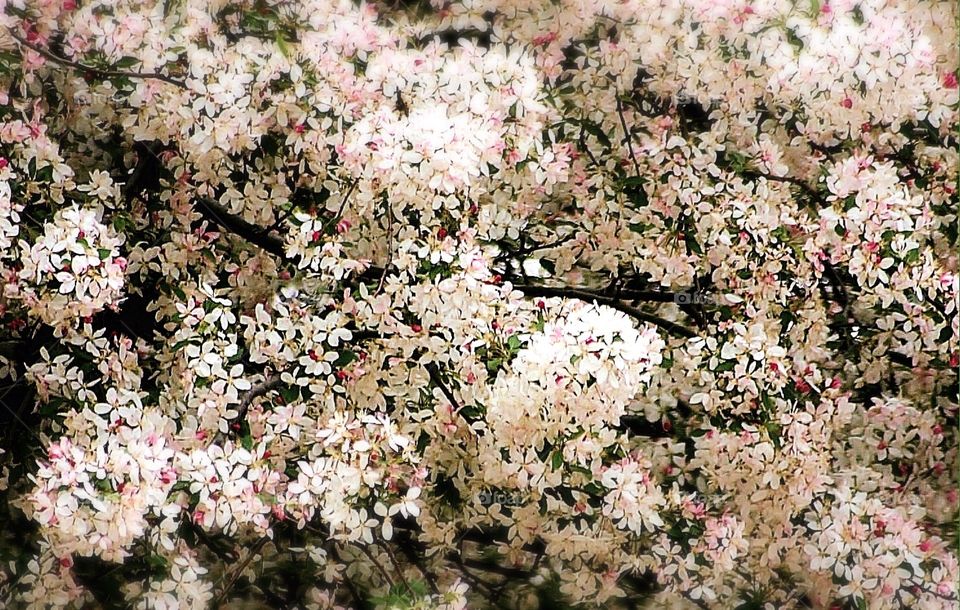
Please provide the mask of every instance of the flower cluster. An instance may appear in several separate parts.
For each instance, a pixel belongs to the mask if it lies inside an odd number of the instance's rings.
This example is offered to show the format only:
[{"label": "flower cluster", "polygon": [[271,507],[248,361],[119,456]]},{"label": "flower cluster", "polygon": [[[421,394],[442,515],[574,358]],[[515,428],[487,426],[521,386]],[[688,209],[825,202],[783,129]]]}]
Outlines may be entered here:
[{"label": "flower cluster", "polygon": [[107,307],[117,308],[123,294],[126,259],[120,255],[119,247],[123,241],[98,220],[98,211],[74,206],[58,211],[51,222],[45,223],[42,235],[31,245],[21,241],[19,288],[12,296],[22,299],[30,312],[51,325],[73,324],[80,318],[87,318]]}]

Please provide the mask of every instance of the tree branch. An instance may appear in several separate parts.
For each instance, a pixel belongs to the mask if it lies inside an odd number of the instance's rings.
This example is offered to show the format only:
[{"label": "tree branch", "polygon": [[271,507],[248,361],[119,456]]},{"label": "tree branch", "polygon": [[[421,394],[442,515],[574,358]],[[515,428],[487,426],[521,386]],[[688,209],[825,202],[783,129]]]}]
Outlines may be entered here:
[{"label": "tree branch", "polygon": [[638,178],[641,176],[641,171],[635,155],[632,143],[632,134],[628,129],[623,112],[623,106],[618,92],[617,97],[616,106],[617,112],[622,128],[624,131],[624,140],[627,146],[634,169]]},{"label": "tree branch", "polygon": [[187,88],[186,83],[175,78],[159,73],[148,73],[129,71],[101,69],[76,62],[57,55],[48,50],[27,41],[14,32],[10,31],[10,35],[20,44],[32,50],[53,62],[77,70],[95,74],[105,78],[118,77],[159,80],[176,86],[183,89]]},{"label": "tree branch", "polygon": [[[281,384],[281,377],[279,374],[273,378],[269,374],[265,376],[264,381],[254,386],[244,394],[237,408],[238,414],[233,421],[238,422],[243,421],[252,403],[255,399],[264,395],[276,388]],[[214,442],[222,441],[227,435],[221,432],[217,434]]]},{"label": "tree branch", "polygon": [[829,207],[829,204],[824,197],[813,188],[800,179],[788,176],[778,176],[757,170],[750,169],[743,172],[746,177],[755,178],[764,178],[769,181],[790,184],[797,186],[817,202],[822,207]]},{"label": "tree branch", "polygon": [[282,240],[264,233],[262,228],[248,222],[237,216],[230,213],[220,204],[210,199],[196,199],[197,209],[204,217],[225,229],[243,238],[247,241],[259,247],[265,251],[282,259],[286,257]]},{"label": "tree branch", "polygon": [[[612,307],[638,320],[654,324],[670,334],[684,338],[691,338],[699,336],[696,332],[658,316],[643,311],[608,295],[598,292],[585,289],[562,287],[553,287],[519,284],[514,284],[513,288],[528,296],[574,298],[586,301],[592,301]],[[661,302],[672,302],[674,298],[671,293],[668,300],[665,293],[651,293],[657,295],[657,300]],[[634,293],[639,293],[643,291],[627,291]]]},{"label": "tree branch", "polygon": [[262,536],[253,546],[246,557],[231,575],[220,594],[212,601],[210,608],[213,610],[217,610],[220,606],[227,598],[231,589],[239,579],[245,569],[258,554],[263,547],[270,539],[268,536]]},{"label": "tree branch", "polygon": [[436,385],[451,404],[456,412],[468,423],[472,423],[462,412],[462,407],[452,392],[442,380],[437,370],[434,365],[428,363],[423,366],[427,371],[432,382]]}]

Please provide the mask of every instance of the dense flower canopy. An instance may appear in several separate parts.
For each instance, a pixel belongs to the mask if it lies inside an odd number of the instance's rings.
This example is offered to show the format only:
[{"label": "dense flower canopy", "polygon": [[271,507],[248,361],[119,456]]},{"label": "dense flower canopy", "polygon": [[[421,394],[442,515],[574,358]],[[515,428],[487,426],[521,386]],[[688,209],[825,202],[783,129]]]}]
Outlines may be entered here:
[{"label": "dense flower canopy", "polygon": [[958,258],[958,7],[952,0],[495,0],[363,2],[344,0],[0,0],[0,553],[0,606],[19,608],[431,608],[956,609],[958,602]]}]

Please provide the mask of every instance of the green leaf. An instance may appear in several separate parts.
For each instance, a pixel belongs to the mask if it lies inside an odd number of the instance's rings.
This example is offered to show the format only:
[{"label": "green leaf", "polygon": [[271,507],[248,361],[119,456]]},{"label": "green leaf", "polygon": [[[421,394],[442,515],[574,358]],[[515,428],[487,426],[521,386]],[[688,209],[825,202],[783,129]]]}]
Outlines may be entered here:
[{"label": "green leaf", "polygon": [[277,32],[275,39],[277,45],[280,51],[284,57],[289,58],[291,55],[291,51],[290,47],[282,33]]},{"label": "green leaf", "polygon": [[338,358],[333,362],[333,367],[339,369],[344,367],[348,365],[357,359],[357,355],[353,351],[349,350],[345,350],[339,354]]},{"label": "green leaf", "polygon": [[553,453],[551,460],[552,469],[556,470],[560,469],[564,461],[564,459],[561,451],[558,450]]},{"label": "green leaf", "polygon": [[595,137],[605,148],[611,148],[612,144],[611,140],[599,125],[591,121],[585,119],[579,122],[584,130]]},{"label": "green leaf", "polygon": [[186,339],[180,341],[173,345],[172,350],[174,352],[178,351],[190,343],[190,339]]},{"label": "green leaf", "polygon": [[140,63],[140,60],[135,57],[127,56],[122,58],[114,64],[114,68],[122,70],[130,68]]},{"label": "green leaf", "polygon": [[629,176],[620,181],[624,189],[636,188],[641,187],[645,184],[645,180],[641,177],[637,176]]},{"label": "green leaf", "polygon": [[723,372],[732,371],[735,367],[735,361],[724,361],[716,367],[715,371],[719,372]]}]

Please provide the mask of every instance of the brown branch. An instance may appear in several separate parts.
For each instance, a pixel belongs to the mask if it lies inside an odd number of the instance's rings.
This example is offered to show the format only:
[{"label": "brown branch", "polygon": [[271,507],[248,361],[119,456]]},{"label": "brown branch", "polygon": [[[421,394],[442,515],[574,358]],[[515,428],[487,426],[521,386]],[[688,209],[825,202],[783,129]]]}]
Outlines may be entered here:
[{"label": "brown branch", "polygon": [[201,542],[223,561],[230,563],[236,562],[239,558],[237,551],[231,548],[225,548],[225,546],[209,537],[203,529],[191,520],[185,520],[184,522],[189,530],[193,532]]},{"label": "brown branch", "polygon": [[574,232],[546,244],[539,244],[521,248],[517,251],[510,253],[516,256],[520,256],[534,252],[539,250],[543,250],[553,248],[563,244],[571,239],[575,236],[575,232]]},{"label": "brown branch", "polygon": [[[553,287],[519,284],[514,284],[513,288],[528,296],[574,298],[586,301],[591,301],[612,307],[638,320],[654,324],[670,334],[684,338],[691,338],[698,337],[697,333],[685,327],[627,304],[618,299],[602,293],[585,289],[562,287]],[[674,300],[671,294],[669,301]],[[657,298],[666,298],[662,295]],[[629,291],[635,293],[640,291]]]},{"label": "brown branch", "polygon": [[105,78],[118,77],[159,80],[174,85],[183,89],[187,88],[186,83],[175,78],[159,73],[148,73],[129,71],[101,69],[76,62],[57,55],[50,51],[27,41],[14,32],[10,31],[10,35],[20,44],[36,52],[54,62],[77,70],[95,74]]},{"label": "brown branch", "polygon": [[422,574],[434,594],[439,595],[440,593],[435,577],[424,564],[422,560],[414,549],[412,545],[406,543],[412,543],[412,535],[409,530],[403,530],[409,539],[402,543],[398,540],[398,546],[401,551],[407,558]]},{"label": "brown branch", "polygon": [[[364,544],[356,544],[355,546],[360,549],[362,553],[366,556],[377,569],[383,577],[386,584],[392,589],[395,585],[393,580],[381,564]],[[408,584],[406,588],[412,592]]]},{"label": "brown branch", "polygon": [[624,131],[624,140],[627,146],[636,174],[638,178],[641,176],[641,171],[636,158],[632,143],[632,134],[628,129],[623,112],[623,104],[618,93],[616,103],[617,113],[622,127]]},{"label": "brown branch", "polygon": [[461,415],[465,420],[469,421],[461,412],[463,409],[452,392],[442,380],[437,370],[433,365],[428,363],[423,366],[427,371],[431,380],[441,391],[454,408],[457,413]]},{"label": "brown branch", "polygon": [[238,415],[236,419],[240,420],[244,418],[253,400],[263,395],[279,386],[281,382],[280,376],[272,377],[267,375],[263,382],[251,388],[243,398],[238,408]]},{"label": "brown branch", "polygon": [[510,567],[465,557],[461,557],[462,563],[461,565],[493,573],[509,578],[518,579],[528,579],[535,575],[531,570]]},{"label": "brown branch", "polygon": [[[254,386],[244,394],[237,408],[238,414],[232,421],[239,422],[245,418],[250,406],[255,399],[264,395],[276,388],[281,384],[281,377],[279,374],[273,378],[269,374],[265,376],[264,381]],[[214,442],[222,441],[227,434],[222,433],[218,433]]]},{"label": "brown branch", "polygon": [[764,178],[769,181],[790,184],[797,186],[821,205],[821,207],[829,207],[829,204],[823,196],[805,182],[797,178],[789,176],[778,176],[757,170],[750,169],[743,172],[745,176],[753,178]]},{"label": "brown branch", "polygon": [[[356,603],[356,610],[372,610],[374,606],[361,594],[359,590],[350,578],[345,568],[342,574],[343,581],[351,595]],[[335,543],[330,545],[329,550],[331,556],[338,562],[346,567],[346,563],[338,552]],[[329,538],[328,541],[333,542]]]},{"label": "brown branch", "polygon": [[220,594],[212,601],[210,608],[213,610],[217,610],[222,603],[226,601],[230,591],[239,579],[246,568],[270,539],[267,535],[263,536],[255,543],[246,557],[231,575]]},{"label": "brown branch", "polygon": [[619,426],[615,426],[616,429],[625,430],[637,436],[642,436],[646,438],[668,438],[672,435],[663,427],[663,422],[651,422],[642,416],[630,415],[625,415],[620,418]]},{"label": "brown branch", "polygon": [[265,251],[282,259],[286,258],[283,243],[280,238],[265,234],[262,228],[256,225],[252,224],[229,212],[220,203],[204,198],[196,200],[197,209],[204,217],[225,229],[243,238],[247,241],[259,247]]}]

